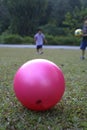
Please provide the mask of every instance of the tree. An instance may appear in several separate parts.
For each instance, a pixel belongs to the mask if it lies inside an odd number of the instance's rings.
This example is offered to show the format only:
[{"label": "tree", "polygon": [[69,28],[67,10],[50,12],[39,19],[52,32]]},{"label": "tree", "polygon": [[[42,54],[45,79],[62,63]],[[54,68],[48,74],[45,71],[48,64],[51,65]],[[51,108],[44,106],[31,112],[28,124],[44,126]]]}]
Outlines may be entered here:
[{"label": "tree", "polygon": [[39,25],[40,22],[42,17],[43,17],[46,7],[47,3],[47,0],[20,0],[22,1],[18,0],[14,0],[16,1],[10,0],[8,0],[7,6],[8,6],[11,17],[11,22],[10,29],[12,32],[13,33],[18,33],[22,35],[29,35],[33,33]]},{"label": "tree", "polygon": [[81,0],[82,7],[83,7],[87,8],[87,0]]},{"label": "tree", "polygon": [[68,9],[68,2],[67,4],[68,0],[54,0],[53,11],[52,12],[52,16],[54,23],[58,26],[62,26],[62,22],[64,19],[64,17]]},{"label": "tree", "polygon": [[77,6],[79,10],[80,9],[81,9],[82,4],[81,1],[81,0],[68,0],[68,7],[70,12],[72,13]]},{"label": "tree", "polygon": [[8,28],[10,21],[10,15],[6,6],[4,2],[5,1],[0,1],[0,33],[4,32],[7,28],[8,30]]},{"label": "tree", "polygon": [[79,26],[81,21],[86,14],[87,12],[86,7],[87,9],[87,0],[49,0],[0,0],[0,32],[2,32],[8,29],[11,33],[17,33],[21,35],[31,35],[35,32],[38,27],[44,27],[45,25],[45,28],[48,27],[48,31],[53,30],[54,27],[58,29],[54,29],[57,30],[59,29],[59,31],[63,29],[63,27],[71,28],[69,29],[72,30],[72,28],[77,27]]},{"label": "tree", "polygon": [[80,10],[77,6],[72,13],[68,12],[67,12],[65,16],[65,20],[63,22],[64,26],[65,26],[68,33],[69,34],[73,34],[75,30],[75,29],[80,28],[82,28],[83,22],[84,17],[87,16],[86,13],[87,15],[87,8],[83,8],[83,6]]}]

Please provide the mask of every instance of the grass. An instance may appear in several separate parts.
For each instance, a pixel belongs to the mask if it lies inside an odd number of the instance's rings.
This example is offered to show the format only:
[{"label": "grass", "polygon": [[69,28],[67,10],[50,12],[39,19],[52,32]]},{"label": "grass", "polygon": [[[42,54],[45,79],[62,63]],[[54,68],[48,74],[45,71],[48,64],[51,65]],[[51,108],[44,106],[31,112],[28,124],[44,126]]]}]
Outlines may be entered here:
[{"label": "grass", "polygon": [[[35,51],[35,49],[23,49],[11,48],[0,48],[0,130],[87,130],[87,79],[87,58],[84,61],[80,60],[80,56],[81,54],[80,50],[76,50],[50,49],[45,49],[43,55],[37,55]],[[13,89],[13,81],[14,75],[20,66],[26,62],[27,61],[32,59],[36,59],[37,58],[42,58],[47,59],[52,61],[59,66],[62,70],[64,74],[66,83],[66,89],[64,94],[63,97],[59,103],[55,105],[52,109],[42,112],[37,112],[29,110],[21,105],[20,103],[15,96]],[[86,57],[87,57],[87,53],[86,52]]]}]

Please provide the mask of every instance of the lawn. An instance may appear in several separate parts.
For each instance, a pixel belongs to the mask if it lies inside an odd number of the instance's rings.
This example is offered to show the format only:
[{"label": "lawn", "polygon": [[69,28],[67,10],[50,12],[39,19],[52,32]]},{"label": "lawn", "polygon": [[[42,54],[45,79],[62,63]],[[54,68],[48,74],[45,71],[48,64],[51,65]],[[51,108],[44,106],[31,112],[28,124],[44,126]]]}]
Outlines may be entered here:
[{"label": "lawn", "polygon": [[[86,59],[81,61],[80,57],[81,53],[80,50],[74,50],[54,49],[44,49],[44,55],[37,55],[35,49],[21,48],[0,48],[0,130],[87,130],[87,51],[86,54]],[[41,58],[50,60],[59,66],[62,70],[63,71],[66,83],[66,89],[61,101],[52,108],[49,110],[42,112],[37,112],[29,110],[21,105],[21,104],[17,99],[15,96],[13,89],[13,79],[15,74],[19,67],[27,61],[32,60],[30,59],[35,59],[37,58]]]}]

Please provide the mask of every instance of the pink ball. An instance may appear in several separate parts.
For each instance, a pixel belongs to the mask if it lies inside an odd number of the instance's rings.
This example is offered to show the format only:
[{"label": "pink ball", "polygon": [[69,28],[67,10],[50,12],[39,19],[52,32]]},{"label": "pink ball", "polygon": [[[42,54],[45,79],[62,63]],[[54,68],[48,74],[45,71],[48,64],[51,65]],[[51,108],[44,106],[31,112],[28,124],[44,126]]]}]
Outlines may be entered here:
[{"label": "pink ball", "polygon": [[14,77],[14,84],[13,82],[15,94],[18,99],[22,104],[23,105],[29,109],[39,111],[41,111],[49,109],[58,103],[61,99],[64,93],[65,89],[65,83],[64,76],[61,70],[57,65],[50,61],[43,59],[36,59],[29,61],[24,64],[19,68]]}]

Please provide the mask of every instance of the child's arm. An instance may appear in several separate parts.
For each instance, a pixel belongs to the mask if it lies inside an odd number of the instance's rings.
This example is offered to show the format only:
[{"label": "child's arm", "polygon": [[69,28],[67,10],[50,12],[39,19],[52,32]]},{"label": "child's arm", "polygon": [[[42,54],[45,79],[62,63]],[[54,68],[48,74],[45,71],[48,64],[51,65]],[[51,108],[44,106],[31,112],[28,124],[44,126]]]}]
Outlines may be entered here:
[{"label": "child's arm", "polygon": [[83,34],[82,36],[84,37],[87,36],[87,34]]},{"label": "child's arm", "polygon": [[47,41],[44,37],[44,42],[47,43]]}]

